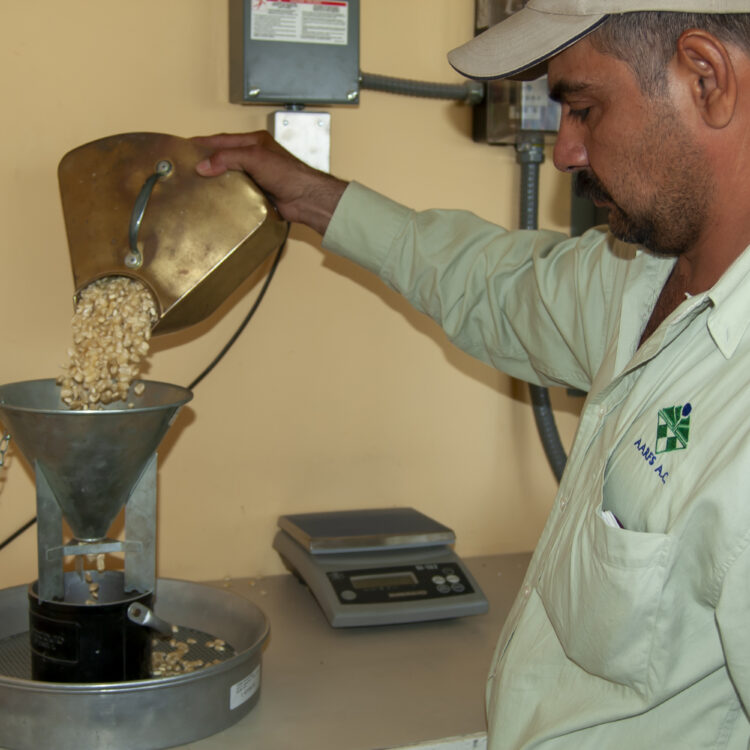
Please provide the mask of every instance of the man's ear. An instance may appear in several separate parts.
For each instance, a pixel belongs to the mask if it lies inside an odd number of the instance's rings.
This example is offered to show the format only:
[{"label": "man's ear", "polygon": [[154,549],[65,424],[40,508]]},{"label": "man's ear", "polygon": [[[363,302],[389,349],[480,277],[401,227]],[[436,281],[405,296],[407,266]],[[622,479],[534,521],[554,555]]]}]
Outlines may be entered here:
[{"label": "man's ear", "polygon": [[678,40],[676,58],[678,73],[688,84],[691,97],[702,118],[712,128],[723,128],[731,121],[737,102],[737,83],[736,74],[732,60],[725,46],[713,34],[697,29],[685,30]]}]

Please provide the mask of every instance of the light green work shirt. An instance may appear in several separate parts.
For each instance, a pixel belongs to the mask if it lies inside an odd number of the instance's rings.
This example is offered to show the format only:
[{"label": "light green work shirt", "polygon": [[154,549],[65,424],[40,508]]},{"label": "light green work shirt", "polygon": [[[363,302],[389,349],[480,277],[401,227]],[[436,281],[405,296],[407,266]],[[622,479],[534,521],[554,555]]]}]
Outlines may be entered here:
[{"label": "light green work shirt", "polygon": [[544,385],[569,385],[588,393],[559,492],[516,601],[500,636],[487,684],[488,744],[490,750],[533,748],[568,750],[747,748],[750,735],[750,507],[750,336],[750,250],[743,253],[710,291],[686,299],[639,349],[639,339],[674,262],[618,241],[601,228],[572,239],[553,232],[507,232],[465,211],[414,212],[354,183],[347,188],[324,239],[324,246],[367,267],[441,325],[458,347],[513,376]]}]

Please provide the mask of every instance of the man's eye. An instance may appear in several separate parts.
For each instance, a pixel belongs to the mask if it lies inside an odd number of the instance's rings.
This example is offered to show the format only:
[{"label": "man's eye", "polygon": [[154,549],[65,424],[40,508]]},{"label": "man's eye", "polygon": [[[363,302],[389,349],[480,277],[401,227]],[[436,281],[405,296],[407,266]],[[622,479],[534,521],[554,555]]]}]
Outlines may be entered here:
[{"label": "man's eye", "polygon": [[591,108],[587,107],[585,108],[577,109],[569,108],[569,116],[582,122],[586,120]]}]

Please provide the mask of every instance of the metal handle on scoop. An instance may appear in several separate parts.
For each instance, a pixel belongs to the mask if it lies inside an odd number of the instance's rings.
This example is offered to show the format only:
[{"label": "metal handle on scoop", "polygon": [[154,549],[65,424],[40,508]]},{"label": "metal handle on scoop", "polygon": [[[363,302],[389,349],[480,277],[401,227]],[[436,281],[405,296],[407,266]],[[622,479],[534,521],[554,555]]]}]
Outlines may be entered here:
[{"label": "metal handle on scoop", "polygon": [[134,623],[148,627],[166,636],[172,636],[174,632],[172,625],[156,615],[150,608],[139,602],[134,602],[129,605],[127,612],[128,618]]},{"label": "metal handle on scoop", "polygon": [[129,268],[139,268],[142,264],[142,256],[137,245],[138,234],[145,210],[153,189],[158,180],[169,175],[174,167],[168,160],[162,160],[157,163],[155,172],[147,178],[136,199],[131,217],[129,228],[129,241],[130,251],[125,258],[125,265]]},{"label": "metal handle on scoop", "polygon": [[11,434],[5,434],[0,437],[0,467],[3,467],[5,462],[5,456],[9,447],[11,439]]}]

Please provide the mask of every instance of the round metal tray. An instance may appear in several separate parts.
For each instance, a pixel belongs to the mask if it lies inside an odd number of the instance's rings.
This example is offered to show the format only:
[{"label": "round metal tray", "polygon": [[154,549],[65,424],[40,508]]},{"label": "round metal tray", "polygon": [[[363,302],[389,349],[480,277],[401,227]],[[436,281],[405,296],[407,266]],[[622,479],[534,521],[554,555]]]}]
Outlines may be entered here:
[{"label": "round metal tray", "polygon": [[114,683],[54,683],[31,680],[28,656],[18,652],[19,637],[28,632],[28,587],[24,585],[0,590],[0,747],[9,750],[38,750],[45,747],[60,750],[110,750],[158,750],[188,743],[214,734],[230,726],[248,713],[259,698],[262,650],[269,633],[268,621],[262,611],[246,599],[217,587],[170,579],[159,579],[157,583],[155,613],[169,622],[222,639],[235,650],[223,661],[189,673],[144,680]]}]

